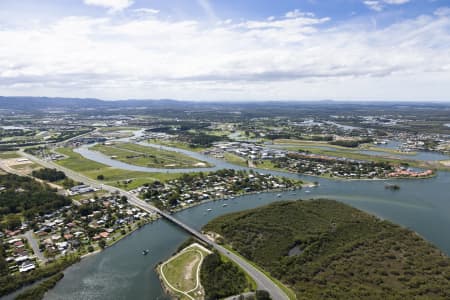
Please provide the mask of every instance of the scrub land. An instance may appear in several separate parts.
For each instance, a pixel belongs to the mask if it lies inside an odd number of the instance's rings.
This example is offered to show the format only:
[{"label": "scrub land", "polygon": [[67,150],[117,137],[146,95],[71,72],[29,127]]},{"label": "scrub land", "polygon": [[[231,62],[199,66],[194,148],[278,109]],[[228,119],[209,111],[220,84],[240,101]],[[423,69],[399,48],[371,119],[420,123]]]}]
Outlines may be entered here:
[{"label": "scrub land", "polygon": [[253,262],[294,291],[298,299],[405,299],[420,298],[447,299],[450,294],[450,259],[440,251],[413,232],[336,201],[326,200],[276,202],[264,207],[222,216],[212,221],[203,228],[216,236],[216,240]]}]

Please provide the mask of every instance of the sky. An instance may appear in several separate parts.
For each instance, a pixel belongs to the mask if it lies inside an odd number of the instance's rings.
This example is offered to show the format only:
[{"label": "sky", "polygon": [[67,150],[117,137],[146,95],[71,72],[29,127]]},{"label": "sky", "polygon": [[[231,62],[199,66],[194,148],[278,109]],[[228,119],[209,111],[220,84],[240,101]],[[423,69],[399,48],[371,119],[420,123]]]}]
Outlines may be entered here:
[{"label": "sky", "polygon": [[243,100],[323,100],[328,99],[358,101],[374,100],[421,101],[450,101],[450,0],[170,0],[0,0],[0,96],[47,96],[116,99]]}]

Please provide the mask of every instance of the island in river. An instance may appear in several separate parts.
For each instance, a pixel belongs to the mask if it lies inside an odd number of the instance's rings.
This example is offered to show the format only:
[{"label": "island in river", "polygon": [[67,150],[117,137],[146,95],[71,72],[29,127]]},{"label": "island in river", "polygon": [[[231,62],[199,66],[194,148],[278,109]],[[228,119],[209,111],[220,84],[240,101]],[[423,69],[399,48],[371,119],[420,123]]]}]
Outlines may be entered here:
[{"label": "island in river", "polygon": [[260,208],[229,214],[216,218],[204,227],[204,231],[213,232],[217,242],[221,243],[253,262],[290,288],[296,295],[297,299],[402,299],[422,298],[431,299],[450,299],[450,259],[438,249],[413,232],[387,221],[378,218],[344,204],[330,200],[309,200],[307,201],[289,201],[277,202]]}]

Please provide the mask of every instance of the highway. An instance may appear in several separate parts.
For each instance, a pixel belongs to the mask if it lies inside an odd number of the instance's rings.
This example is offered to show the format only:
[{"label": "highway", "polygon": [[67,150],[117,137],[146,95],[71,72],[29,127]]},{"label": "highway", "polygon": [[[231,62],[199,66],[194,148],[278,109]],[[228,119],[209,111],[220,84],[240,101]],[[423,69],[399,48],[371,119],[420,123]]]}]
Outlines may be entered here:
[{"label": "highway", "polygon": [[242,258],[230,252],[226,249],[207,238],[206,236],[175,218],[171,215],[146,202],[129,192],[112,186],[102,184],[97,181],[78,173],[54,163],[50,161],[43,160],[27,153],[20,151],[21,155],[47,168],[54,168],[64,172],[69,177],[76,181],[83,182],[97,188],[105,190],[113,193],[116,192],[122,196],[126,196],[129,203],[150,213],[156,212],[157,213],[167,220],[173,223],[186,231],[201,241],[209,245],[234,262],[242,268],[256,282],[258,289],[264,290],[268,291],[274,300],[288,300],[289,298],[280,287],[279,287],[267,276],[252,265]]}]

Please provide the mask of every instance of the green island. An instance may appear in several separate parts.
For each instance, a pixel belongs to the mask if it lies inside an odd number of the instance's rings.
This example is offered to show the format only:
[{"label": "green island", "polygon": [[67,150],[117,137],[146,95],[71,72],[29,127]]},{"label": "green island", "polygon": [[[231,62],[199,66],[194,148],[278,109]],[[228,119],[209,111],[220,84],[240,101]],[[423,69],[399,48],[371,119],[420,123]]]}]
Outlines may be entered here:
[{"label": "green island", "polygon": [[211,166],[207,163],[177,152],[164,150],[152,147],[129,143],[115,143],[110,145],[102,144],[98,144],[92,147],[91,149],[102,153],[109,156],[114,159],[130,164],[134,165],[157,168],[191,168],[206,167]]},{"label": "green island", "polygon": [[255,290],[256,286],[255,282],[236,265],[225,257],[216,252],[210,250],[197,243],[192,243],[192,239],[188,239],[181,247],[180,251],[157,267],[157,271],[159,275],[166,292],[180,299],[204,299],[208,300],[221,299],[228,297]]},{"label": "green island", "polygon": [[450,259],[438,249],[413,232],[387,221],[382,220],[352,207],[332,200],[308,200],[306,201],[289,201],[277,202],[263,207],[218,217],[206,225],[203,229],[217,237],[216,241],[237,252],[294,291],[298,299],[447,299],[450,294]]}]

